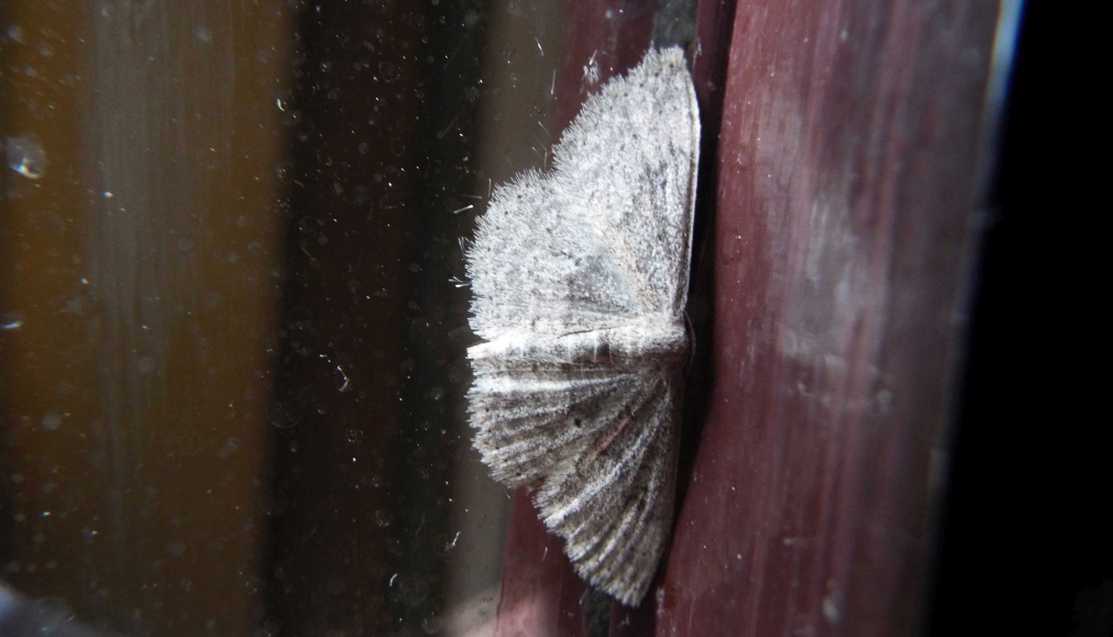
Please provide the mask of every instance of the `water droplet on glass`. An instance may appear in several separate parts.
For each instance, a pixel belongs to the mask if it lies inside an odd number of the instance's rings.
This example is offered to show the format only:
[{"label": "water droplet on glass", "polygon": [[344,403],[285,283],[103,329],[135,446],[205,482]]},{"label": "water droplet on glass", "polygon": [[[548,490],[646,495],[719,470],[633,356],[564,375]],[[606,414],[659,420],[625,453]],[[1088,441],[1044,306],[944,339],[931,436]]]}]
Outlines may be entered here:
[{"label": "water droplet on glass", "polygon": [[23,325],[23,319],[21,315],[17,313],[4,313],[0,315],[0,331],[10,331],[20,329]]},{"label": "water droplet on glass", "polygon": [[47,163],[46,154],[41,145],[35,138],[25,136],[9,137],[4,144],[7,163],[10,169],[26,178],[36,180],[44,176]]}]

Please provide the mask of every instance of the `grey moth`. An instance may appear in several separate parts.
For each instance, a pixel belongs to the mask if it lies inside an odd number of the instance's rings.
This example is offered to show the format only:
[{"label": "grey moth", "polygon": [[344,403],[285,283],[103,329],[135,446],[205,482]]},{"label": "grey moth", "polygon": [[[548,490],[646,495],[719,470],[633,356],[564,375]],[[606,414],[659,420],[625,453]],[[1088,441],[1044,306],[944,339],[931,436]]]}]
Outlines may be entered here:
[{"label": "grey moth", "polygon": [[554,149],[554,167],[546,173],[528,171],[495,188],[465,257],[472,293],[469,324],[482,341],[467,351],[475,379],[466,396],[474,444],[495,480],[508,487],[527,486],[545,526],[564,540],[565,551],[578,575],[623,603],[634,606],[644,597],[667,545],[674,515],[678,436],[688,344],[685,320],[699,145],[699,119],[694,87],[680,48],[652,50],[627,75],[609,80],[585,103]]}]

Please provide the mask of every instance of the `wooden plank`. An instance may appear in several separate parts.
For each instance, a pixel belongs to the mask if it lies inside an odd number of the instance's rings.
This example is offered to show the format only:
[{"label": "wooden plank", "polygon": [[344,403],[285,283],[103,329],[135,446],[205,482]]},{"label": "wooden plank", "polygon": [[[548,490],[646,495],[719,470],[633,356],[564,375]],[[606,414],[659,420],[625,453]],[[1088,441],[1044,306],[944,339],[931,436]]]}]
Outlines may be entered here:
[{"label": "wooden plank", "polygon": [[688,635],[913,635],[922,620],[941,470],[945,465],[949,389],[962,327],[960,314],[974,235],[972,227],[982,104],[996,17],[993,3],[859,1],[834,3],[760,2],[740,4],[735,17],[718,161],[710,405],[659,598],[657,633]]},{"label": "wooden plank", "polygon": [[0,577],[25,594],[64,601],[82,620],[137,635],[247,634],[256,625],[261,606],[257,553],[263,526],[263,475],[270,403],[269,379],[278,292],[274,273],[280,260],[279,180],[274,168],[283,151],[283,114],[274,101],[284,90],[290,15],[280,7],[263,8],[245,3],[61,3],[12,2],[0,7],[0,28],[5,33],[0,58],[0,137],[35,139],[44,160],[37,177],[4,168],[0,182],[0,313],[16,311],[19,320],[0,337]]}]

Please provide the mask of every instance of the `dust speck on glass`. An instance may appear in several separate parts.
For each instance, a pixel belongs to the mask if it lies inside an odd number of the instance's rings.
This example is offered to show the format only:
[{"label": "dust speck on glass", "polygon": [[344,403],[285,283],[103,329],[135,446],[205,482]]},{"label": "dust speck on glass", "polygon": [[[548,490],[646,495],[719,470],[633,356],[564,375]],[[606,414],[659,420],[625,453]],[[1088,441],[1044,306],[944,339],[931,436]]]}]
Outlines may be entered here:
[{"label": "dust speck on glass", "polygon": [[[589,186],[601,143],[646,155],[613,169],[614,191],[663,214],[642,219],[628,205],[611,207],[610,229],[658,223],[645,244],[609,252],[593,244],[578,266],[601,276],[564,280],[553,263],[536,271],[595,305],[585,316],[624,318],[606,332],[569,314],[551,317],[589,327],[570,351],[609,360],[580,423],[593,428],[623,406],[605,397],[627,382],[634,393],[659,396],[629,406],[664,428],[623,428],[593,451],[646,453],[653,532],[667,534],[676,382],[671,376],[684,333],[676,320],[685,295],[694,135],[690,90],[680,54],[663,47],[640,68],[657,80],[607,81],[647,45],[653,3],[496,0],[214,3],[10,0],[0,3],[0,499],[0,634],[347,635],[480,634],[497,619],[510,492],[493,478],[472,444],[468,390],[500,339],[469,319],[472,299],[486,294],[482,275],[464,267],[476,224],[497,216],[515,175],[531,169]],[[626,134],[582,122],[564,135],[569,106],[623,87],[656,100],[636,108],[616,95],[596,98],[584,113],[633,108]],[[607,590],[628,603],[639,597],[660,550],[654,538],[628,574]],[[580,55],[569,36],[589,8],[599,35],[595,53]],[[662,9],[652,14],[680,33],[685,22]],[[538,341],[524,338],[506,347],[528,349]],[[692,3],[660,1],[670,12]],[[675,143],[651,149],[652,135]],[[494,297],[484,320],[497,323]],[[656,314],[637,307],[658,298]]]}]

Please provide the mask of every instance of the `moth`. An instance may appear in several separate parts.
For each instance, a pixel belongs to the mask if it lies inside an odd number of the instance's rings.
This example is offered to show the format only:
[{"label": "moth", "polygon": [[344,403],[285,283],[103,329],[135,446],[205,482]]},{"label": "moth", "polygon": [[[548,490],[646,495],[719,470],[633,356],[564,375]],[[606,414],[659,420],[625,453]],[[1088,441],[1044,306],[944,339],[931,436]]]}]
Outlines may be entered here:
[{"label": "moth", "polygon": [[579,576],[626,605],[635,605],[645,596],[667,544],[674,515],[678,439],[688,341],[685,321],[699,146],[698,109],[693,84],[680,48],[652,50],[626,76],[613,78],[587,100],[556,146],[551,172],[528,171],[495,188],[464,259],[471,286],[470,327],[484,341],[467,349],[475,380],[466,395],[474,445],[495,479],[508,487],[529,486],[536,508],[548,529],[563,539],[566,553]]}]

